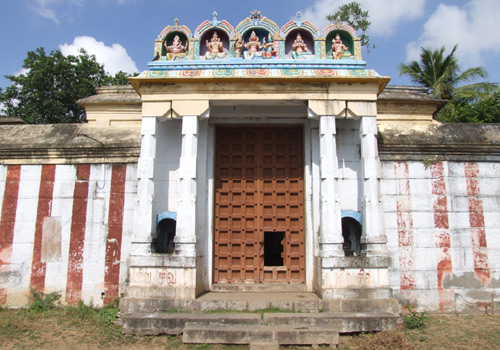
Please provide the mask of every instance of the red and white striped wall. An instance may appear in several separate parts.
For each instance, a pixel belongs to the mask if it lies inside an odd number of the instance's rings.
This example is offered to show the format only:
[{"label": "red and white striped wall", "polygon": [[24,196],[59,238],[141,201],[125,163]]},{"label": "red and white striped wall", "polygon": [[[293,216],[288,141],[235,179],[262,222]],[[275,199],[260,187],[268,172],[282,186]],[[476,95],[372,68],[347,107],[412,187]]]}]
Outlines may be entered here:
[{"label": "red and white striped wall", "polygon": [[30,288],[47,293],[54,291],[61,293],[63,301],[74,304],[80,300],[98,305],[110,302],[121,293],[127,275],[126,266],[132,233],[133,207],[137,184],[135,164],[112,164],[100,165],[81,164],[74,165],[0,165],[0,303],[13,306],[27,304]]},{"label": "red and white striped wall", "polygon": [[454,311],[464,311],[491,306],[492,301],[500,301],[500,165],[496,163],[428,162],[395,162],[383,161],[382,168],[381,190],[385,214],[385,228],[388,239],[388,248],[392,255],[392,267],[390,271],[390,285],[402,303],[414,304],[429,310]]}]

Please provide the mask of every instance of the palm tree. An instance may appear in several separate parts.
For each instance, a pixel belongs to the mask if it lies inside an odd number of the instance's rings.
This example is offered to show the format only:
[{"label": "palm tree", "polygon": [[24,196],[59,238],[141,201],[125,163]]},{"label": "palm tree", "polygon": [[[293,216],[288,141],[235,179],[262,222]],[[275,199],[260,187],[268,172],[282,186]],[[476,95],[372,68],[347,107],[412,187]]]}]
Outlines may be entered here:
[{"label": "palm tree", "polygon": [[408,75],[413,82],[428,87],[430,92],[437,97],[443,99],[466,101],[473,102],[491,96],[492,93],[499,91],[498,84],[487,82],[480,82],[459,86],[460,84],[474,80],[478,78],[487,78],[487,72],[481,67],[470,68],[461,73],[455,53],[457,46],[456,44],[448,56],[444,56],[445,47],[435,50],[421,48],[420,58],[420,62],[414,61],[407,65],[401,63],[399,67],[400,75]]}]

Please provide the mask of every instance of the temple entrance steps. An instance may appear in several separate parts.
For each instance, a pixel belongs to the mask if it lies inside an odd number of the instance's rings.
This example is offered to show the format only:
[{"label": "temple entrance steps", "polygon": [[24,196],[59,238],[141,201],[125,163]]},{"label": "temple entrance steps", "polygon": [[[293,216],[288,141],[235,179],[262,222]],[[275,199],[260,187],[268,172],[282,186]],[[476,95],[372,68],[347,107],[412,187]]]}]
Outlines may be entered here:
[{"label": "temple entrance steps", "polygon": [[193,301],[184,301],[184,307],[178,308],[173,307],[147,312],[143,310],[125,312],[123,316],[123,333],[130,334],[159,335],[157,334],[183,335],[184,343],[256,344],[294,345],[319,344],[337,344],[339,333],[350,333],[389,330],[396,329],[400,309],[396,299],[347,299],[321,300],[315,293],[232,293],[210,292]]},{"label": "temple entrance steps", "polygon": [[289,312],[307,313],[312,312],[350,312],[354,313],[377,312],[399,314],[400,308],[397,300],[392,297],[392,293],[385,293],[378,289],[361,289],[357,291],[351,290],[334,299],[322,299],[314,293],[294,292],[208,292],[193,300],[186,300],[159,298],[149,298],[127,297],[121,299],[120,309],[123,314],[164,312],[168,310],[174,310],[180,312],[209,312],[225,310],[244,312],[254,312],[262,310],[279,310]]}]

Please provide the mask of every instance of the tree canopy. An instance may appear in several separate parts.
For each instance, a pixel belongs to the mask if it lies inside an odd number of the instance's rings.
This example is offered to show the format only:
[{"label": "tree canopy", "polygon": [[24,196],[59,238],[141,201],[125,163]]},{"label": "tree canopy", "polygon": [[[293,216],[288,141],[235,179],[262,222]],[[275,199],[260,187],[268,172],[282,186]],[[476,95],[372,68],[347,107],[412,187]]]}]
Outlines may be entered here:
[{"label": "tree canopy", "polygon": [[400,75],[406,75],[416,84],[427,87],[432,94],[439,98],[449,100],[448,104],[436,113],[435,118],[442,122],[456,122],[487,123],[500,122],[500,92],[497,84],[489,82],[478,82],[467,84],[481,78],[487,78],[487,72],[481,67],[473,67],[462,72],[455,56],[457,45],[455,45],[449,55],[445,56],[445,47],[435,50],[421,48],[420,61],[414,61],[409,64],[399,64]]},{"label": "tree canopy", "polygon": [[371,23],[368,19],[369,19],[369,15],[368,11],[363,11],[359,3],[355,1],[340,6],[338,10],[333,15],[329,15],[326,17],[328,21],[335,22],[339,17],[340,20],[348,23],[360,34],[361,44],[369,49],[370,45],[370,39],[367,33],[367,31]]},{"label": "tree canopy", "polygon": [[486,82],[481,82],[464,85],[460,84],[473,81],[479,78],[485,78],[488,76],[486,71],[481,67],[470,68],[462,72],[455,56],[457,45],[455,45],[449,55],[444,56],[445,47],[435,50],[425,48],[421,48],[420,61],[413,61],[409,65],[403,64],[399,65],[400,75],[407,75],[415,83],[429,88],[430,92],[439,98],[453,100],[475,101],[490,97],[492,93],[498,91],[497,84]]},{"label": "tree canopy", "polygon": [[113,76],[106,73],[103,66],[97,62],[95,56],[89,55],[82,49],[78,56],[69,55],[65,56],[58,50],[52,51],[48,56],[43,48],[39,48],[34,51],[29,51],[23,65],[25,72],[18,75],[5,76],[13,83],[3,91],[0,90],[0,102],[4,104],[4,110],[0,112],[5,116],[16,116],[30,123],[43,124],[85,122],[86,119],[84,109],[76,103],[76,100],[95,94],[97,86],[128,84],[127,74],[121,71]]}]

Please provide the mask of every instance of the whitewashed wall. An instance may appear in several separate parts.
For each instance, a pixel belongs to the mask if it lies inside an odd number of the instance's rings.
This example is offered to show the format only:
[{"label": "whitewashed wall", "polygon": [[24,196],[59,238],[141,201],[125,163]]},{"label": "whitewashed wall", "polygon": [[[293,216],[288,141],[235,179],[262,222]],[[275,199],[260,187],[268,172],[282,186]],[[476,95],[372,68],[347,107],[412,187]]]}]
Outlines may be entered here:
[{"label": "whitewashed wall", "polygon": [[155,171],[154,175],[155,183],[155,215],[165,211],[176,211],[178,202],[177,194],[179,178],[179,163],[181,152],[182,135],[181,134],[182,120],[167,120],[159,122],[156,133],[157,150]]},{"label": "whitewashed wall", "polygon": [[495,163],[429,162],[401,162],[383,161],[382,166],[381,190],[385,214],[385,224],[389,250],[392,256],[392,266],[390,270],[390,284],[401,303],[418,305],[421,309],[448,311],[484,310],[500,300],[500,165]]},{"label": "whitewashed wall", "polygon": [[30,287],[47,293],[54,291],[61,293],[63,302],[76,303],[79,299],[99,305],[111,301],[122,293],[127,276],[127,262],[132,234],[133,204],[136,193],[136,164],[82,165],[0,165],[0,303],[14,306],[27,304]]},{"label": "whitewashed wall", "polygon": [[338,186],[341,206],[341,210],[351,210],[361,212],[360,197],[362,190],[361,186],[362,182],[361,177],[361,154],[360,147],[359,120],[342,120],[340,119],[336,121],[337,127],[336,141],[339,175]]},{"label": "whitewashed wall", "polygon": [[[0,165],[0,303],[13,306],[26,304],[30,287],[48,292],[55,291],[62,293],[63,301],[74,303],[81,299],[98,304],[110,301],[124,291],[127,274],[127,264],[132,236],[133,207],[137,185],[135,164],[115,165]],[[490,307],[492,302],[500,300],[500,164],[489,162],[470,163],[454,162],[404,162],[382,161],[381,187],[388,247],[392,257],[390,272],[390,285],[401,302],[416,304],[422,309],[448,311],[465,311]]]}]

